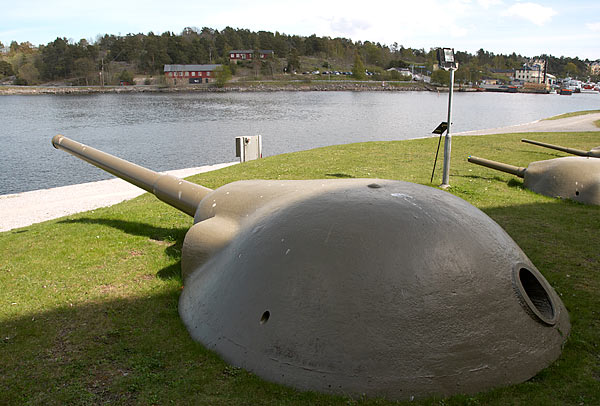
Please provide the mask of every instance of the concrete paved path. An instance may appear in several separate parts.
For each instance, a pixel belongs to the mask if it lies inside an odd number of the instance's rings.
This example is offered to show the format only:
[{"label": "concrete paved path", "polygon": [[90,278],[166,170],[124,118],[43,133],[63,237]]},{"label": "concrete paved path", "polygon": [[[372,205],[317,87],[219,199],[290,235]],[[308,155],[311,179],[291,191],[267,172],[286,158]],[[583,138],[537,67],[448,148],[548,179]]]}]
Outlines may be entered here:
[{"label": "concrete paved path", "polygon": [[600,113],[594,113],[554,120],[540,120],[529,123],[498,128],[469,131],[458,133],[453,133],[453,135],[480,135],[510,133],[539,132],[572,132],[595,131],[600,131],[600,128],[595,126],[594,122],[600,119]]},{"label": "concrete paved path", "polygon": [[[0,232],[28,226],[32,224],[76,213],[112,205],[138,196],[147,192],[118,178],[113,179],[87,183],[6,195],[0,195]],[[236,164],[237,163],[228,163],[163,172],[182,178]]]}]

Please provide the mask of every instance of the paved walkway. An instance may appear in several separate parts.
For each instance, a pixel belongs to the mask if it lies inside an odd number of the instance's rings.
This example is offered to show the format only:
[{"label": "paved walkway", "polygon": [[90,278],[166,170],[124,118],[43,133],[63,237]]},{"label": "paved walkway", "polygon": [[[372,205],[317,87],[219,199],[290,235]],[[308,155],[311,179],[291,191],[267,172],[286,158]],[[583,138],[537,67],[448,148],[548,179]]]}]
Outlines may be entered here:
[{"label": "paved walkway", "polygon": [[600,120],[600,113],[592,113],[583,115],[570,117],[556,120],[540,120],[529,123],[497,128],[469,131],[457,133],[453,133],[453,135],[480,135],[510,133],[539,132],[573,132],[596,131],[600,131],[600,128],[594,125],[595,121]]},{"label": "paved walkway", "polygon": [[[0,195],[0,232],[28,226],[32,224],[80,212],[113,205],[126,200],[131,199],[145,193],[145,191],[118,178],[87,183],[6,195]],[[207,172],[235,164],[237,162],[229,163],[185,169],[164,172],[183,178],[199,173]]]}]

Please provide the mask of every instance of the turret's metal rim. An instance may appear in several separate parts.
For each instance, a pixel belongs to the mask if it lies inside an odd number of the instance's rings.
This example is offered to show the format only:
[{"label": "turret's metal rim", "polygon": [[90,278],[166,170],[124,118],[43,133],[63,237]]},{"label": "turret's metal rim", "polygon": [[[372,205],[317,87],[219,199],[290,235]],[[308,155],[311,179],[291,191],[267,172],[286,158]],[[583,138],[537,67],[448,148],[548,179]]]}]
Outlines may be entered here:
[{"label": "turret's metal rim", "polygon": [[559,317],[560,307],[556,304],[554,295],[552,293],[552,289],[544,277],[535,267],[522,263],[517,263],[513,268],[512,277],[513,281],[513,285],[522,305],[529,314],[536,320],[546,325],[551,326],[555,325]]}]

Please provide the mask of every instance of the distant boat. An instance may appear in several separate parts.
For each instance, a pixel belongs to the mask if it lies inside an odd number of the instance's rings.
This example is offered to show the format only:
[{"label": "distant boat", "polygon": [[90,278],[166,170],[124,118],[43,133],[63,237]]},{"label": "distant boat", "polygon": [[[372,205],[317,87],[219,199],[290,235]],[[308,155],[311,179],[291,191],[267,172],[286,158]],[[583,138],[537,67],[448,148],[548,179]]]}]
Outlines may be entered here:
[{"label": "distant boat", "polygon": [[509,85],[484,85],[480,88],[488,92],[499,92],[512,93],[516,93],[519,91],[518,90],[517,86]]},{"label": "distant boat", "polygon": [[559,94],[562,95],[572,95],[573,91],[574,90],[563,88],[561,90],[560,88]]},{"label": "distant boat", "polygon": [[581,91],[583,93],[595,93],[599,91],[599,86],[594,83],[587,83],[583,85],[582,84]]}]

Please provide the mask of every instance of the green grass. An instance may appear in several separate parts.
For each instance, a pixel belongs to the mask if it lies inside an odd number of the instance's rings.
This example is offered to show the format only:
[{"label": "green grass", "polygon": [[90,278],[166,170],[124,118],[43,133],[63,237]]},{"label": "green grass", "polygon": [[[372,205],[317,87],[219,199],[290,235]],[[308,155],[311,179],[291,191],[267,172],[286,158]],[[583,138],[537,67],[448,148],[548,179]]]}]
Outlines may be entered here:
[{"label": "green grass", "polygon": [[586,110],[584,111],[580,111],[568,113],[563,114],[544,119],[547,120],[557,120],[559,119],[571,117],[583,115],[596,113],[600,113],[600,110]]},{"label": "green grass", "polygon": [[[182,241],[193,220],[147,194],[131,201],[0,234],[0,405],[33,404],[110,404],[311,405],[377,405],[398,404],[379,399],[356,399],[303,392],[264,381],[250,373],[227,365],[216,355],[191,340],[178,315],[177,304],[181,289],[180,264]],[[564,154],[519,142],[523,134],[489,136],[454,137],[450,191],[485,211],[511,235],[561,296],[570,314],[572,332],[559,359],[528,382],[474,395],[424,399],[405,404],[424,405],[600,405],[600,208],[541,196],[524,189],[519,178],[467,163],[466,157],[471,154],[520,166]],[[352,144],[276,156],[194,176],[192,180],[212,188],[240,179],[295,179],[361,177],[398,179],[429,185],[437,138],[417,140]],[[536,140],[587,150],[600,144],[600,133],[529,133]],[[439,161],[434,186],[440,183],[441,165]]]}]

